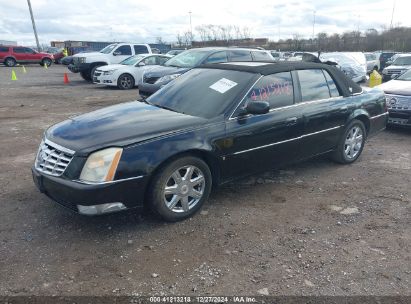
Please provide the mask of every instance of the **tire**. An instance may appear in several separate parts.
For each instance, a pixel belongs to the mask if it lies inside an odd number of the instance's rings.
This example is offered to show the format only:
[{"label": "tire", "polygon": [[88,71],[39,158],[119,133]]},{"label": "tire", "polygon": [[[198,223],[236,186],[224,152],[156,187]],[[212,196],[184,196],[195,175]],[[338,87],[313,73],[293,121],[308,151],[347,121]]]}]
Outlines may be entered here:
[{"label": "tire", "polygon": [[84,71],[80,72],[81,77],[85,80],[89,82],[92,80],[89,72],[87,71]]},{"label": "tire", "polygon": [[118,79],[117,84],[118,88],[124,90],[126,90],[134,88],[135,82],[134,78],[132,75],[128,74],[121,74]]},{"label": "tire", "polygon": [[331,157],[335,161],[342,164],[349,164],[355,162],[361,154],[365,143],[367,134],[366,129],[363,122],[359,120],[354,120],[349,123],[344,132],[344,134],[341,138],[338,144],[337,148],[333,153]]},{"label": "tire", "polygon": [[104,64],[99,64],[101,65],[96,65],[91,68],[90,73],[90,79],[92,79],[95,71],[97,71],[95,70],[102,66],[104,66]]},{"label": "tire", "polygon": [[4,65],[10,67],[11,67],[15,66],[17,62],[16,61],[14,58],[9,57],[4,60]]},{"label": "tire", "polygon": [[46,65],[47,67],[51,66],[52,62],[52,60],[48,58],[44,58],[41,62],[40,64],[41,66],[45,66]]},{"label": "tire", "polygon": [[151,209],[166,221],[173,222],[179,221],[190,217],[197,212],[208,198],[211,191],[212,183],[212,178],[210,170],[207,164],[202,160],[196,157],[190,156],[185,156],[172,161],[160,169],[153,177],[147,196]]}]

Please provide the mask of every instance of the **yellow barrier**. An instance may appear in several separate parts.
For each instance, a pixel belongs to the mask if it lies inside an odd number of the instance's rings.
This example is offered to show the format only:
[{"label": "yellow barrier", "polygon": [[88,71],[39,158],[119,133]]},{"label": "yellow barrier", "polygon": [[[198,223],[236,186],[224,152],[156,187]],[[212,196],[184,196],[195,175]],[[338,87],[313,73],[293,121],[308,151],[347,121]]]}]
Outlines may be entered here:
[{"label": "yellow barrier", "polygon": [[370,74],[369,83],[369,87],[371,88],[381,84],[382,82],[382,76],[375,70]]}]

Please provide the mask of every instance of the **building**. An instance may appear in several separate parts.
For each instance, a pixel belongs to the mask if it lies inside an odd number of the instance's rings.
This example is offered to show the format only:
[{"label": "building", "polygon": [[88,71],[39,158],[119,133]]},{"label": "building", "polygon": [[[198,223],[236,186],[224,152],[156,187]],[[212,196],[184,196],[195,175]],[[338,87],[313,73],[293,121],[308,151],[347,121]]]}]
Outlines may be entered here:
[{"label": "building", "polygon": [[16,41],[0,40],[0,45],[16,45],[18,44],[17,41]]}]

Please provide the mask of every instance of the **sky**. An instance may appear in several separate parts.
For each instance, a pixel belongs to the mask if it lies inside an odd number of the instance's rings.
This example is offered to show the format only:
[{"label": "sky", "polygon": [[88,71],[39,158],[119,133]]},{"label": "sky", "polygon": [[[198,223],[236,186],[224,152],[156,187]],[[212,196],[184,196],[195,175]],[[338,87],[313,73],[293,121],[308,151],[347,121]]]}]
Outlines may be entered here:
[{"label": "sky", "polygon": [[[287,1],[269,0],[209,0],[205,1],[187,0],[158,0],[154,1],[126,0],[117,1],[93,0],[31,0],[39,38],[41,44],[48,44],[52,41],[77,40],[98,41],[124,41],[154,43],[158,37],[167,42],[175,42],[178,33],[182,34],[190,30],[190,13],[194,39],[200,39],[195,27],[206,24],[223,25],[235,25],[248,28],[252,37],[274,40],[291,38],[295,34],[308,38],[312,36],[314,15],[315,11],[315,32],[340,33],[359,29],[364,31],[372,27],[380,31],[384,26],[389,28],[394,4],[393,25],[411,26],[411,0],[381,0],[365,1],[343,0],[317,0],[311,1],[291,0]],[[35,41],[28,6],[26,0],[0,0],[0,40],[16,41],[22,45],[35,45]]]}]

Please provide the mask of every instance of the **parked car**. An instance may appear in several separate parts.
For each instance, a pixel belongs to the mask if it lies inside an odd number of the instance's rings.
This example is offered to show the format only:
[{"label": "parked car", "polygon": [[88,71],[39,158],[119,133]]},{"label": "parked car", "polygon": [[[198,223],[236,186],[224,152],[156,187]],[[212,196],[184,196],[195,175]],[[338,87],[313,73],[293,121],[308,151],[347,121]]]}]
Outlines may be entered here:
[{"label": "parked car", "polygon": [[0,62],[7,66],[12,67],[19,63],[20,64],[38,63],[43,66],[45,65],[50,66],[54,59],[53,55],[51,54],[36,51],[31,48],[19,46],[12,46],[0,45]]},{"label": "parked car", "polygon": [[179,54],[185,51],[184,49],[173,49],[169,51],[165,54],[169,55],[174,56]]},{"label": "parked car", "polygon": [[165,66],[156,68],[144,74],[142,83],[139,86],[139,94],[142,96],[149,96],[158,90],[162,87],[181,75],[191,69],[202,64],[213,63],[219,63],[237,61],[275,61],[274,59],[268,51],[255,49],[234,48],[212,47],[206,48],[190,49],[172,58],[163,65]]},{"label": "parked car", "polygon": [[44,134],[32,171],[35,183],[41,191],[57,202],[81,214],[93,215],[141,207],[145,204],[150,207],[164,219],[170,221],[182,220],[194,214],[207,199],[212,187],[248,175],[321,154],[330,153],[333,159],[344,164],[350,164],[356,161],[362,152],[366,139],[385,127],[387,116],[384,92],[379,89],[364,90],[333,66],[311,63],[284,63],[240,62],[228,64],[211,64],[192,69],[148,98],[137,101],[119,104],[66,120],[51,127]]},{"label": "parked car", "polygon": [[384,51],[386,52],[381,52],[379,59],[380,63],[380,70],[382,71],[386,66],[387,61],[394,55],[396,54],[396,52],[390,51]]},{"label": "parked car", "polygon": [[93,77],[93,83],[109,86],[116,86],[121,89],[131,89],[135,86],[137,86],[141,83],[143,72],[150,70],[154,66],[163,64],[173,56],[168,55],[148,54],[141,54],[139,55],[135,55],[128,58],[118,64],[113,64],[99,67],[95,71]]},{"label": "parked car", "polygon": [[275,62],[280,61],[281,57],[281,53],[277,51],[270,51],[271,54],[274,59]]},{"label": "parked car", "polygon": [[410,69],[411,69],[411,54],[400,54],[394,61],[391,65],[383,69],[382,73],[383,79],[383,81],[387,81],[392,79]]},{"label": "parked car", "polygon": [[388,107],[389,115],[388,120],[388,124],[393,125],[406,126],[411,127],[411,69],[389,81],[378,86],[385,92],[386,100]]},{"label": "parked car", "polygon": [[378,59],[376,54],[372,53],[365,53],[366,60],[367,64],[367,73],[369,74],[375,70],[378,71],[380,70],[380,62]]},{"label": "parked car", "polygon": [[63,52],[64,48],[50,47],[46,49],[45,52],[53,55],[54,59],[54,63],[59,64],[63,63],[62,62],[62,60],[65,56]]},{"label": "parked car", "polygon": [[365,57],[364,53],[358,52],[331,52],[329,53],[321,53],[319,59],[323,62],[327,61],[330,62],[334,62],[338,64],[338,66],[349,78],[358,83],[366,80],[367,74],[367,66]]},{"label": "parked car", "polygon": [[92,80],[92,76],[97,68],[105,65],[118,63],[131,56],[139,54],[149,54],[153,53],[151,48],[148,44],[116,43],[107,46],[98,52],[93,52],[81,53],[73,55],[73,63],[68,66],[69,70],[74,73],[78,73],[79,72],[83,79],[90,81]]}]

